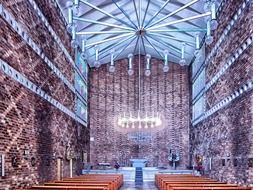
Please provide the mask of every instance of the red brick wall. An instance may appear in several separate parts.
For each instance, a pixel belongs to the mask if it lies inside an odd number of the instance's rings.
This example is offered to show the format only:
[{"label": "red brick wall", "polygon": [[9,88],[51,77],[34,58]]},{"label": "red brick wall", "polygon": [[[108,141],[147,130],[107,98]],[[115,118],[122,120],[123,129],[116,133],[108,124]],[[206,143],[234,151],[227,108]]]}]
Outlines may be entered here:
[{"label": "red brick wall", "polygon": [[[252,138],[253,134],[253,92],[251,90],[233,101],[228,105],[192,128],[191,139],[192,154],[199,154],[204,156],[206,161],[204,163],[207,172],[211,177],[225,181],[248,185],[253,183],[253,164],[249,164],[253,161],[253,142]],[[217,103],[237,89],[253,77],[253,48],[252,44],[206,93],[206,106],[207,110],[211,108]],[[232,54],[253,32],[252,18],[253,12],[253,6],[251,1],[245,9],[235,25],[222,44],[206,68],[206,72],[207,82],[211,80],[218,71],[225,65],[227,60]],[[220,25],[218,29],[214,34],[215,38],[215,42],[209,47],[209,51],[211,50],[226,26],[243,1],[227,1],[219,21]],[[212,170],[208,170],[209,159],[212,158]],[[225,160],[225,166],[222,166],[222,160]]]},{"label": "red brick wall", "polygon": [[89,76],[90,92],[89,90],[90,111],[89,115],[90,123],[90,136],[95,138],[90,146],[91,154],[91,162],[112,162],[117,159],[122,165],[129,166],[129,158],[146,158],[148,161],[148,166],[169,166],[168,157],[168,147],[179,149],[181,159],[179,167],[184,168],[188,165],[189,141],[189,135],[188,131],[189,123],[189,100],[188,67],[181,67],[177,64],[172,64],[169,73],[164,74],[162,70],[162,61],[154,59],[152,59],[152,73],[150,77],[143,76],[143,56],[141,60],[141,110],[149,111],[158,109],[162,113],[165,118],[163,125],[164,129],[160,131],[151,133],[153,139],[139,145],[129,140],[126,134],[119,132],[117,124],[117,116],[128,108],[131,110],[138,109],[138,57],[134,58],[134,75],[130,77],[127,73],[127,68],[128,60],[124,59],[116,62],[116,72],[113,74],[109,73],[106,64],[97,69],[92,69]]},{"label": "red brick wall", "polygon": [[[74,164],[74,175],[79,174],[82,168],[81,155],[81,151],[88,151],[88,131],[81,125],[52,105],[18,83],[0,71],[0,154],[4,154],[6,158],[6,177],[0,177],[0,189],[12,189],[18,187],[29,186],[33,184],[56,179],[57,158],[62,158],[63,162],[63,176],[69,176],[69,161],[66,160],[66,147],[69,142],[74,152],[75,157]],[[13,31],[5,21],[0,16],[0,58],[5,61],[41,88],[47,93],[74,112],[74,95],[68,87],[59,79],[33,50],[21,39],[17,33]],[[28,1],[1,1],[5,9],[12,13],[16,20],[21,23],[33,40],[41,46],[46,55],[52,60],[67,79],[73,83],[74,77],[74,72],[73,68],[35,12],[32,8]],[[46,4],[41,1],[37,1],[42,11],[49,10],[45,14],[51,25],[57,24],[62,27],[53,27],[69,51],[71,51],[70,46],[70,39],[66,32],[62,32],[64,27],[56,11],[50,1]],[[17,166],[12,166],[12,158],[17,157]],[[24,150],[28,150],[29,154],[26,159],[24,155]],[[36,164],[32,167],[31,160],[34,156]]]}]

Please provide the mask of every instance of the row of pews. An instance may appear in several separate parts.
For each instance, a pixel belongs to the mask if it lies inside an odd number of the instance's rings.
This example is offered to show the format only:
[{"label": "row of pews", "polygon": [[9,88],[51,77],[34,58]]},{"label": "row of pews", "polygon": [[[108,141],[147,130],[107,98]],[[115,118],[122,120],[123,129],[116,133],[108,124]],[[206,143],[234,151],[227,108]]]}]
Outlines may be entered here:
[{"label": "row of pews", "polygon": [[192,189],[205,190],[235,190],[233,189],[242,190],[251,190],[251,188],[241,187],[238,186],[233,184],[229,184],[222,182],[203,177],[190,175],[183,175],[161,174],[157,174],[155,177],[155,183],[159,190],[188,190]]},{"label": "row of pews", "polygon": [[52,182],[44,183],[44,185],[36,186],[34,186],[30,189],[37,190],[117,190],[122,186],[123,182],[123,175],[113,174],[87,174],[83,175],[71,178],[66,178],[60,181],[56,181]]}]

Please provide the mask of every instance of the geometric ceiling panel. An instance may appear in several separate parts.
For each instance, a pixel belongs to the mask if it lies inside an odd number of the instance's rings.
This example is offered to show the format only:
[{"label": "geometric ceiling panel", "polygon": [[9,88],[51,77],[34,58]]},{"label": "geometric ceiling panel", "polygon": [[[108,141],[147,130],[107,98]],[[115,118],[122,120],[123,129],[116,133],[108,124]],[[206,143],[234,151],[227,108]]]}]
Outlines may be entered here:
[{"label": "geometric ceiling panel", "polygon": [[[111,58],[112,51],[116,60],[123,58],[127,58],[130,53],[135,54],[141,53],[143,55],[149,54],[153,57],[160,59],[164,59],[164,52],[169,52],[168,59],[173,62],[179,63],[182,58],[182,48],[184,45],[184,59],[188,65],[193,58],[196,47],[196,35],[199,34],[199,41],[201,41],[207,32],[208,28],[207,20],[215,19],[215,13],[220,2],[220,0],[205,0],[113,0],[57,0],[66,18],[71,24],[70,33],[74,35],[75,41],[85,51],[86,57],[90,66],[94,66],[96,59],[102,64],[109,63]],[[212,7],[213,4],[216,6]]]}]

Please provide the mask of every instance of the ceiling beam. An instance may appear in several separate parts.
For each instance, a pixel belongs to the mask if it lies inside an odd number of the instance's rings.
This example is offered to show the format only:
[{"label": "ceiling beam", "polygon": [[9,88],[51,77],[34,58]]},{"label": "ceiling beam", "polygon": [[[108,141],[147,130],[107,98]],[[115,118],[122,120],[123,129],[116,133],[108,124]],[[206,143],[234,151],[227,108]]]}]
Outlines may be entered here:
[{"label": "ceiling beam", "polygon": [[142,29],[146,18],[147,12],[150,4],[150,0],[148,0],[147,6],[145,10],[143,19],[141,25],[141,27]]},{"label": "ceiling beam", "polygon": [[111,30],[113,31],[91,31],[93,32],[89,31],[85,32],[86,31],[82,31],[75,33],[78,35],[87,35],[102,34],[114,34],[125,33],[129,33],[130,31],[123,30],[121,31],[117,31]]},{"label": "ceiling beam", "polygon": [[170,17],[183,10],[195,3],[199,1],[200,0],[194,0],[188,3],[176,10],[172,12],[164,17],[153,23],[146,27],[148,27],[149,28],[161,22],[169,17]]},{"label": "ceiling beam", "polygon": [[146,29],[149,30],[150,30],[163,27],[172,25],[180,23],[191,20],[193,20],[204,17],[212,15],[211,14],[211,12],[206,12],[208,13],[205,13],[198,15],[182,19],[174,21],[169,22],[164,24],[158,25],[148,28]]},{"label": "ceiling beam", "polygon": [[80,2],[81,2],[94,9],[95,9],[100,12],[118,21],[123,24],[124,24],[129,27],[133,29],[134,27],[126,22],[118,18],[107,12],[102,9],[101,9],[98,7],[92,4],[85,0],[80,0]]},{"label": "ceiling beam", "polygon": [[157,53],[160,57],[161,56],[162,59],[163,57],[161,54],[156,48],[148,39],[145,35],[144,37],[146,40],[152,47]]},{"label": "ceiling beam", "polygon": [[99,41],[88,44],[86,44],[86,48],[89,47],[103,43],[110,41],[111,41],[121,38],[134,34],[134,32],[130,33],[124,34],[121,35],[110,38],[109,38]]},{"label": "ceiling beam", "polygon": [[152,32],[148,32],[149,34],[157,36],[168,39],[177,41],[182,42],[184,42],[192,46],[195,46],[195,41],[191,41],[181,38],[182,39],[174,37],[168,35]]},{"label": "ceiling beam", "polygon": [[151,18],[144,27],[145,28],[152,22],[155,17],[156,19],[156,17],[164,8],[170,1],[171,0],[167,0],[160,8],[154,15],[154,16],[151,17]]},{"label": "ceiling beam", "polygon": [[137,25],[133,22],[127,13],[119,6],[115,0],[112,0],[113,2],[118,8],[125,16],[133,25],[135,29],[138,29]]},{"label": "ceiling beam", "polygon": [[108,26],[115,27],[115,28],[119,28],[127,30],[134,31],[134,29],[132,28],[127,27],[114,24],[103,22],[98,21],[89,19],[86,19],[78,17],[73,17],[74,20],[85,22],[97,24]]}]

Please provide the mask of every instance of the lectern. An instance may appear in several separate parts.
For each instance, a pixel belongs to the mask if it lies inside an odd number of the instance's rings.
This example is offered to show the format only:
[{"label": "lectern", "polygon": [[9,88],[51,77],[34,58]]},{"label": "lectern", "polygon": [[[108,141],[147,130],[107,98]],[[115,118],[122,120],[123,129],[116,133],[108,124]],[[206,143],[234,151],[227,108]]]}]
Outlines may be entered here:
[{"label": "lectern", "polygon": [[131,163],[132,163],[132,167],[136,167],[134,168],[138,167],[142,167],[141,168],[145,167],[147,160],[145,159],[130,159]]}]

